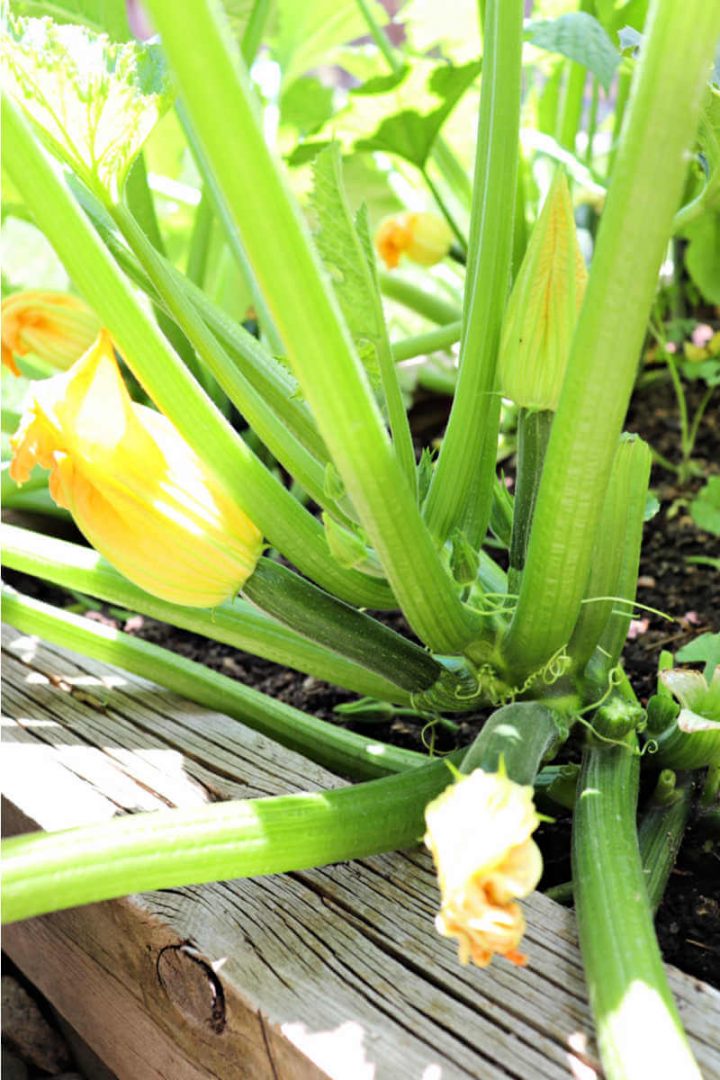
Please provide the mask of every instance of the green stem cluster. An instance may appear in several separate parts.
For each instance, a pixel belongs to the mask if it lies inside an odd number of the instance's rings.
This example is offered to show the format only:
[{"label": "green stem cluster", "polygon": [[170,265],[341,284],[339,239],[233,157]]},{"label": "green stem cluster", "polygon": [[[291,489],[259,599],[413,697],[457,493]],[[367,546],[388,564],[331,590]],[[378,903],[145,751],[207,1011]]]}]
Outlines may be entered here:
[{"label": "green stem cluster", "polygon": [[[150,11],[161,35],[192,125],[239,232],[261,290],[285,344],[288,357],[359,516],[379,556],[398,601],[419,637],[438,652],[459,652],[473,634],[473,626],[421,520],[413,492],[403,476],[395,452],[304,223],[264,139],[248,74],[210,0],[194,0],[179,7],[173,0],[151,0]],[[202,40],[197,39],[196,26],[203,26]],[[192,91],[202,85],[203,97]]]}]

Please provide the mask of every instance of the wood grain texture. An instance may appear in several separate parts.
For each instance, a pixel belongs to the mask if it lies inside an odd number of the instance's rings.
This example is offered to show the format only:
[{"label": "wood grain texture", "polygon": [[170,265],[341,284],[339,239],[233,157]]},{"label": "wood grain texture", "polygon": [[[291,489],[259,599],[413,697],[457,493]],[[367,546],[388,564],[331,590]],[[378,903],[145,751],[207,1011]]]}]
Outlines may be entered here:
[{"label": "wood grain texture", "polygon": [[[163,891],[63,912],[7,927],[3,939],[8,953],[122,1080],[195,1080],[202,1077],[226,1080],[313,1080],[322,1076],[348,1080],[454,1080],[462,1078],[533,1080],[599,1077],[572,914],[536,893],[526,902],[528,967],[522,970],[500,961],[486,971],[458,966],[453,945],[432,930],[437,894],[430,859],[420,850],[282,876]],[[330,773],[220,714],[207,712],[134,676],[5,630],[4,634],[3,783],[7,833],[39,826],[50,831],[124,812],[341,785]],[[671,970],[672,985],[706,1080],[720,1079],[717,1021],[720,996],[704,984]]]}]

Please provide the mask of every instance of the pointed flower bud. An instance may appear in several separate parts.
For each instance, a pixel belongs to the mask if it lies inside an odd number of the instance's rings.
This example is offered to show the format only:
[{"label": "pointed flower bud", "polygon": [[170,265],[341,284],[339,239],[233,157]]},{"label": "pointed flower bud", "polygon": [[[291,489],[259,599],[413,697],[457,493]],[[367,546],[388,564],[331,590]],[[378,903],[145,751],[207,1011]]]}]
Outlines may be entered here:
[{"label": "pointed flower bud", "polygon": [[103,330],[94,345],[66,372],[35,384],[34,395],[11,442],[14,456],[9,473],[20,485],[27,480],[35,464],[51,470],[49,489],[56,504],[69,510],[88,541],[132,582],[159,598],[183,605],[209,608],[234,595],[253,571],[261,551],[262,535],[219,485],[205,465],[164,415],[132,401],[119,371],[109,334]]},{"label": "pointed flower bud", "polygon": [[100,331],[100,320],[81,299],[69,294],[49,291],[23,291],[11,295],[2,301],[2,363],[10,368],[17,376],[20,372],[14,358],[32,354],[51,366],[66,371],[92,344]]},{"label": "pointed flower bud", "polygon": [[436,214],[424,212],[406,212],[383,220],[375,235],[375,247],[389,270],[398,267],[402,255],[406,255],[412,261],[426,267],[432,266],[448,254],[453,240],[452,232],[446,222]]},{"label": "pointed flower bud", "polygon": [[577,239],[572,203],[565,175],[559,171],[556,175],[534,229],[510,296],[503,323],[499,359],[500,390],[520,407],[556,411],[578,315],[585,291],[587,272]]},{"label": "pointed flower bud", "polygon": [[477,769],[452,784],[425,809],[427,831],[424,842],[433,854],[441,892],[441,909],[436,919],[436,928],[441,935],[458,939],[460,962],[464,964],[470,959],[479,967],[487,967],[496,953],[520,965],[526,960],[518,951],[525,925],[522,912],[515,900],[527,896],[536,886],[542,872],[542,856],[531,836],[540,821],[533,805],[533,787],[519,785],[501,773],[490,773]]}]

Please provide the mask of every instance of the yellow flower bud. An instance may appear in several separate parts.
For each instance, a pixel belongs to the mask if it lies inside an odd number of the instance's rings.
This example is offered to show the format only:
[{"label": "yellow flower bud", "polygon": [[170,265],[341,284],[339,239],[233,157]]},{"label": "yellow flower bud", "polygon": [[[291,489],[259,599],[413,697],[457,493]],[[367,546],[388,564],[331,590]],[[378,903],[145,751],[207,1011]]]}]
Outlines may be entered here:
[{"label": "yellow flower bud", "polygon": [[389,269],[396,269],[403,254],[421,266],[432,266],[448,254],[453,240],[452,232],[444,219],[432,213],[420,213],[406,212],[387,219],[382,222],[375,235],[375,247]]},{"label": "yellow flower bud", "polygon": [[65,370],[87,351],[99,333],[100,321],[91,309],[80,299],[69,294],[47,291],[25,291],[13,294],[2,301],[2,363],[10,368],[16,376],[20,374],[14,357],[32,354],[59,370]]},{"label": "yellow flower bud", "polygon": [[542,856],[531,836],[540,821],[533,805],[533,788],[517,784],[501,773],[489,773],[479,769],[453,783],[425,809],[427,831],[424,842],[432,853],[438,876],[441,894],[441,908],[436,920],[436,928],[441,935],[458,939],[460,963],[466,964],[470,958],[479,967],[487,967],[496,953],[518,964],[525,964],[525,959],[518,951],[525,925],[522,912],[515,900],[527,896],[536,886],[542,872]]},{"label": "yellow flower bud", "polygon": [[565,175],[559,171],[556,175],[532,234],[509,300],[504,319],[499,356],[499,377],[501,392],[521,407],[555,411],[559,400],[571,344],[587,281],[587,272],[577,239],[572,203]]},{"label": "yellow flower bud", "polygon": [[178,604],[209,608],[234,595],[253,571],[261,551],[262,536],[247,516],[237,507],[165,415],[131,401],[116,361],[110,336],[103,330],[94,345],[66,372],[35,383],[33,398],[11,443],[14,455],[9,473],[20,484],[26,481],[36,464],[51,470],[49,489],[57,505],[68,509],[88,541],[131,581],[152,594]]}]

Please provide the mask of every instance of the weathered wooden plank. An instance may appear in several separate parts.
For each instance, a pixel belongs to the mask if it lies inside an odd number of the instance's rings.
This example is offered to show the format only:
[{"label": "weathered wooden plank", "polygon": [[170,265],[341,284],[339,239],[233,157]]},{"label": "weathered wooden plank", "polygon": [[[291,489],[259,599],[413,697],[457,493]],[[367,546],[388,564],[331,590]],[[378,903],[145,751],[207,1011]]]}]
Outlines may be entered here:
[{"label": "weathered wooden plank", "polygon": [[[6,929],[4,947],[120,1078],[296,1078],[337,1077],[343,1080],[408,1077],[426,1080],[593,1077],[599,1073],[571,913],[536,894],[527,902],[529,967],[521,970],[500,962],[487,971],[459,968],[452,944],[437,937],[432,926],[436,897],[433,871],[424,852],[416,851],[284,876],[159,892],[32,920]],[[4,746],[6,826],[11,832],[37,825],[50,830],[108,817],[117,812],[333,786],[343,781],[226,717],[205,711],[133,676],[5,631]],[[720,995],[695,980],[672,971],[673,986],[706,1078],[720,1077],[720,1056],[713,1021]]]}]

